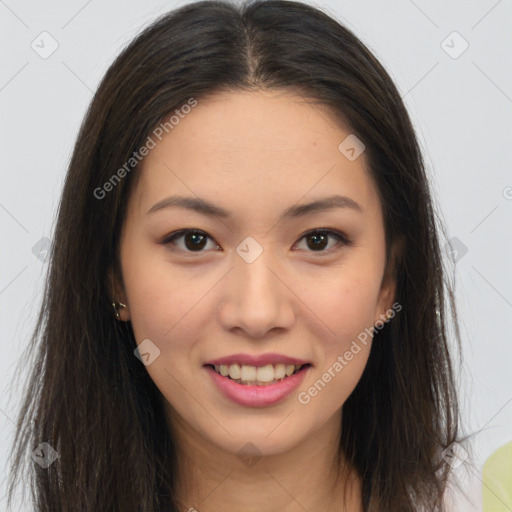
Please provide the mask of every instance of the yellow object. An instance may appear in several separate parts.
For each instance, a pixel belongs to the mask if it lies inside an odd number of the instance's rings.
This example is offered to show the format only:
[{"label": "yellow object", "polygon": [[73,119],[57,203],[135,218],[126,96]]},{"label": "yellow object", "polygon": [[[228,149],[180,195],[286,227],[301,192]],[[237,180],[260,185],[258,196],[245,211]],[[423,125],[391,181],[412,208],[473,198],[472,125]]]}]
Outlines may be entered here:
[{"label": "yellow object", "polygon": [[482,496],[484,512],[512,512],[512,441],[493,452],[484,464],[483,473],[483,489]]}]

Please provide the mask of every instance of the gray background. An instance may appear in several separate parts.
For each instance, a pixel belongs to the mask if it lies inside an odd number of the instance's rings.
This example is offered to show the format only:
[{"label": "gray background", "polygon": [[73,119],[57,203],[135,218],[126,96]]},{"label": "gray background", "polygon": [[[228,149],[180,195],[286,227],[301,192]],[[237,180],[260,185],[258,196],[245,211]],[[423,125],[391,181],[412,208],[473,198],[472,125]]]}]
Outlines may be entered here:
[{"label": "gray background", "polygon": [[[455,499],[457,510],[480,510],[481,466],[490,453],[512,438],[512,274],[510,270],[512,259],[512,158],[511,154],[512,86],[512,0],[450,1],[398,0],[393,2],[332,0],[315,3],[350,27],[376,55],[397,83],[415,124],[429,170],[435,197],[454,248],[459,250],[455,269],[465,362],[459,377],[463,410],[468,433],[481,431],[472,437],[473,467],[464,462],[456,471],[467,493],[466,498],[459,494]],[[2,244],[0,255],[0,371],[2,387],[0,402],[0,447],[4,466],[12,440],[21,389],[13,384],[14,372],[34,324],[47,265],[44,261],[45,237],[50,239],[62,184],[77,132],[93,91],[114,58],[139,30],[165,11],[188,2],[127,0],[122,2],[92,0],[44,1],[0,0],[0,120],[1,167],[0,190],[0,225]],[[2,467],[0,510],[4,510],[6,467]],[[47,57],[53,43],[59,47]]]}]

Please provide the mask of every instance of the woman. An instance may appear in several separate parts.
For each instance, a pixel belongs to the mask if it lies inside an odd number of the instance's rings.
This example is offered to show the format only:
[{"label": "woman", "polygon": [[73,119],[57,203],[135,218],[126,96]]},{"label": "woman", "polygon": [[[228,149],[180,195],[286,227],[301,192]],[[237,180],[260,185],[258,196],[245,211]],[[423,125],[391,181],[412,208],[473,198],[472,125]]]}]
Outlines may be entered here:
[{"label": "woman", "polygon": [[275,0],[236,5],[220,2],[198,2],[169,13],[148,27],[123,51],[104,76],[83,123],[69,167],[58,215],[45,298],[32,343],[40,345],[21,414],[13,476],[20,473],[25,450],[33,458],[33,496],[38,511],[211,511],[254,510],[403,511],[440,510],[451,466],[446,455],[458,438],[458,411],[446,330],[447,314],[451,314],[458,335],[452,292],[443,269],[435,215],[418,143],[400,95],[385,70],[352,33],[321,11],[301,3]]}]

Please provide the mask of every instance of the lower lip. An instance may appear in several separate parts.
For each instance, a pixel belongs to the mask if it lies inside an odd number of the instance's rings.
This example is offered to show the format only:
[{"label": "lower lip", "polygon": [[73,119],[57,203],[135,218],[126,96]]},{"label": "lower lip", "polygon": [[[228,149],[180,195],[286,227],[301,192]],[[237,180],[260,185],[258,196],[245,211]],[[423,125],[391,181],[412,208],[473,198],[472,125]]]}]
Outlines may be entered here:
[{"label": "lower lip", "polygon": [[302,382],[306,374],[310,368],[308,364],[296,373],[276,383],[262,386],[240,384],[232,380],[217,373],[214,369],[209,366],[205,366],[219,390],[228,398],[240,405],[254,407],[262,407],[271,405],[279,402],[292,393]]}]

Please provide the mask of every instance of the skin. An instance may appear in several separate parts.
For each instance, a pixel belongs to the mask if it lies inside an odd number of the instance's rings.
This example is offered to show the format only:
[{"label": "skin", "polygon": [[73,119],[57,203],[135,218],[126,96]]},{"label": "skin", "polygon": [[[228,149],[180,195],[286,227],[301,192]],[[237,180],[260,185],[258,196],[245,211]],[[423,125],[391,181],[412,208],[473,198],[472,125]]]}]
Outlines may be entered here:
[{"label": "skin", "polygon": [[[372,340],[305,406],[296,399],[299,392],[306,391],[346,351],[361,332],[372,327],[393,305],[395,282],[385,274],[385,244],[383,218],[377,189],[366,167],[365,154],[350,162],[337,147],[351,132],[335,123],[328,110],[289,91],[261,91],[253,92],[221,92],[204,99],[145,157],[129,202],[121,237],[122,283],[116,283],[114,297],[128,306],[120,311],[122,321],[130,320],[138,344],[149,337],[161,353],[146,369],[165,398],[169,425],[180,449],[179,492],[185,511],[194,506],[198,511],[262,511],[345,510],[333,502],[345,498],[348,511],[362,511],[359,479],[349,467],[339,473],[338,443],[341,430],[341,408],[363,374]],[[308,360],[313,365],[299,389],[274,406],[248,407],[235,404],[218,391],[203,365],[206,361],[235,353],[257,354],[275,352]],[[171,195],[198,196],[231,212],[231,219],[219,219],[174,206],[146,214],[155,203]],[[363,212],[348,208],[335,208],[298,218],[278,220],[286,208],[335,194],[347,196],[359,204]],[[185,228],[202,230],[209,236],[198,251],[187,249],[185,236],[165,245],[161,242],[167,235]],[[318,228],[340,231],[353,242],[348,246],[330,236],[319,251],[306,233]],[[254,262],[248,264],[235,250],[248,235],[254,238],[264,250]],[[256,446],[261,458],[248,468],[237,454],[248,441]]]}]

